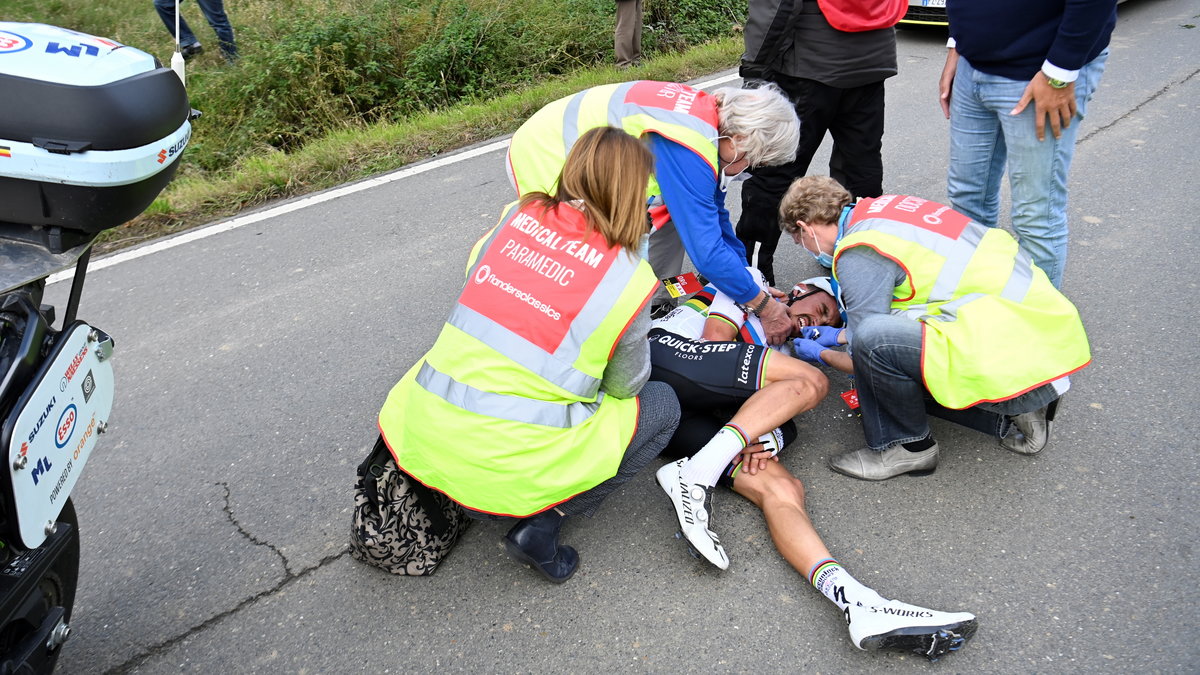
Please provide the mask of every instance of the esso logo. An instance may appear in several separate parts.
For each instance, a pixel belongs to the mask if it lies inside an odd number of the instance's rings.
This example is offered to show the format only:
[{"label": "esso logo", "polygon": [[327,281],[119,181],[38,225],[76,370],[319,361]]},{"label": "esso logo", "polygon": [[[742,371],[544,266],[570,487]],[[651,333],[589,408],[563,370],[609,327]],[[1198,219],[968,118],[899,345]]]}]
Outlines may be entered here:
[{"label": "esso logo", "polygon": [[28,39],[18,34],[7,31],[0,31],[0,54],[13,53],[22,51],[28,49],[32,44]]},{"label": "esso logo", "polygon": [[58,448],[63,448],[69,441],[73,433],[78,414],[75,404],[70,404],[63,412],[57,424],[55,443]]}]

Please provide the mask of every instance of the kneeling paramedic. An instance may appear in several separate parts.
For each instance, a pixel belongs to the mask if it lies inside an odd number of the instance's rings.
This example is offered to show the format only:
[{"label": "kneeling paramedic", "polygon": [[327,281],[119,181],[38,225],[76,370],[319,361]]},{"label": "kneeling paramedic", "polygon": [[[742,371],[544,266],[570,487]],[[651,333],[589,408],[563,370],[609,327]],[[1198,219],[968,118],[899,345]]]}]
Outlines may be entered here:
[{"label": "kneeling paramedic", "polygon": [[[852,203],[848,191],[827,176],[810,176],[795,180],[781,204],[781,228],[819,261],[834,268],[848,328],[813,327],[795,345],[797,354],[811,362],[830,364],[855,376],[867,448],[844,452],[829,459],[832,470],[863,480],[882,480],[906,473],[931,473],[938,465],[939,447],[929,430],[926,411],[1001,439],[1001,446],[1019,454],[1034,455],[1046,447],[1060,398],[1069,386],[1067,376],[1091,362],[1087,338],[1076,308],[1003,230],[987,228],[944,205],[912,196],[888,195]],[[849,343],[849,356],[832,348]]]}]

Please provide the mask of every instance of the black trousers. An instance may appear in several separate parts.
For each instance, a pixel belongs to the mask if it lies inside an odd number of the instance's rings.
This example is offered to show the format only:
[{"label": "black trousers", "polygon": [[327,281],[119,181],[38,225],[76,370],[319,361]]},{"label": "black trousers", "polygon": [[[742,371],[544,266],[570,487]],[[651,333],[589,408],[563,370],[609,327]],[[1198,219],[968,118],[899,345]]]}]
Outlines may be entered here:
[{"label": "black trousers", "polygon": [[781,166],[756,168],[743,184],[741,195],[742,210],[735,232],[747,251],[747,264],[752,262],[756,243],[760,245],[757,265],[771,285],[775,285],[773,258],[781,234],[778,212],[781,199],[794,180],[807,174],[810,162],[828,132],[834,140],[830,161],[830,176],[843,185],[854,197],[874,197],[882,194],[882,137],[884,129],[884,81],[846,89],[829,86],[813,80],[775,75],[773,81],[781,87],[790,98],[801,121],[801,131],[796,160]]}]

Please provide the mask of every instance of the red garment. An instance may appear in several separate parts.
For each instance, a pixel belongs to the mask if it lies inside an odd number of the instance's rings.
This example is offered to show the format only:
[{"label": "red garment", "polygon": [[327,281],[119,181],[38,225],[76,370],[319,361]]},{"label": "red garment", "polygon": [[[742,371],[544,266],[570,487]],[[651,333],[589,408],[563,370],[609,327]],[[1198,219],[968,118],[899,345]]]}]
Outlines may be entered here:
[{"label": "red garment", "polygon": [[821,12],[834,28],[847,32],[860,32],[893,27],[904,16],[908,8],[908,0],[818,0]]}]

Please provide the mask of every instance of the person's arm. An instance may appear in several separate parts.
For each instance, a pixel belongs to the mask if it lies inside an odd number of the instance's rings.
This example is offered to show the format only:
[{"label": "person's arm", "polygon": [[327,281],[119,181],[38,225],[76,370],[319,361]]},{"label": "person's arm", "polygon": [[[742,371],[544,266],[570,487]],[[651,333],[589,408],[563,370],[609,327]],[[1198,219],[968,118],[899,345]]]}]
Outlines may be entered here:
[{"label": "person's arm", "polygon": [[[738,303],[744,305],[760,294],[760,288],[746,268],[745,248],[738,243],[736,247],[729,240],[736,242],[724,203],[724,194],[719,192],[713,168],[692,150],[652,133],[647,136],[655,158],[655,176],[661,189],[663,199],[686,251],[696,269],[711,283]],[[730,230],[730,239],[723,237],[722,228]]]},{"label": "person's arm", "polygon": [[794,27],[794,16],[799,10],[800,0],[750,0],[747,7],[747,16],[743,30],[744,48],[739,73],[744,81],[744,87],[752,88],[766,81],[772,81],[775,76],[773,69],[779,54],[791,43]]},{"label": "person's arm", "polygon": [[[847,374],[853,374],[853,367],[852,358],[849,353],[823,346],[813,340],[798,337],[793,343],[793,347],[796,357],[809,363],[827,365]],[[839,344],[846,344],[846,334],[844,331],[839,337]]]},{"label": "person's arm", "polygon": [[950,105],[954,80],[956,73],[959,58],[957,50],[954,44],[954,38],[949,38],[948,43],[947,57],[939,81],[939,96],[940,104],[946,119],[950,119]]},{"label": "person's arm", "polygon": [[[1116,0],[1067,0],[1057,35],[1039,72],[1033,76],[1019,101],[1010,114],[1018,115],[1032,102],[1035,107],[1036,134],[1039,141],[1044,140],[1047,117],[1055,138],[1060,138],[1062,128],[1067,128],[1077,111],[1074,83],[1092,49],[1105,32],[1116,5]],[[1067,84],[1061,87],[1051,86],[1051,80]]]},{"label": "person's arm", "polygon": [[619,340],[605,369],[600,387],[606,394],[621,399],[631,398],[637,395],[648,380],[651,371],[649,343],[647,337],[651,322],[648,305],[635,317]]},{"label": "person's arm", "polygon": [[866,246],[858,246],[842,252],[837,259],[837,275],[844,309],[847,316],[847,330],[841,336],[846,343],[852,343],[854,332],[863,319],[873,314],[890,314],[895,288],[905,281],[905,275],[900,266]]}]

